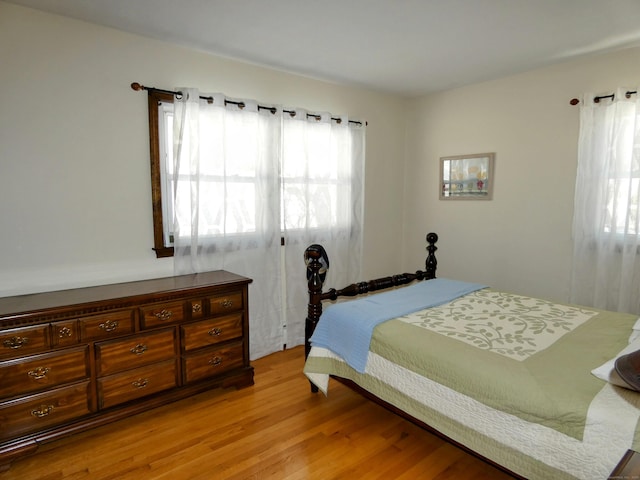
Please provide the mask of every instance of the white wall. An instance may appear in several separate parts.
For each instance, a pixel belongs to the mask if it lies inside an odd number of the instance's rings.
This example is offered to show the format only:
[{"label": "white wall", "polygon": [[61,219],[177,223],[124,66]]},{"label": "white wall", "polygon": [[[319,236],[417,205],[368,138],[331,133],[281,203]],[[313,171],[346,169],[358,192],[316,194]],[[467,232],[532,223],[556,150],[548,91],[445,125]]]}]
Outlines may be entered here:
[{"label": "white wall", "polygon": [[[129,89],[131,81],[161,88],[195,86],[201,90],[359,117],[368,121],[363,279],[419,268],[425,258],[425,233],[439,232],[439,275],[487,283],[497,288],[560,300],[567,299],[571,251],[571,226],[578,126],[578,107],[569,106],[569,100],[587,91],[608,92],[618,86],[640,85],[640,48],[561,64],[515,76],[431,95],[408,102],[399,98],[315,80],[216,57],[165,43],[1,2],[0,4],[0,296],[169,275],[173,274],[171,259],[156,259],[152,249],[152,235],[146,95]],[[497,152],[494,200],[487,202],[438,201],[440,156],[489,151]]]},{"label": "white wall", "polygon": [[170,275],[173,271],[171,259],[156,259],[153,250],[146,94],[130,89],[131,82],[162,88],[192,86],[211,92],[357,117],[368,121],[365,232],[365,278],[382,275],[400,268],[401,255],[396,238],[403,225],[401,215],[404,172],[404,102],[398,98],[324,82],[224,59],[160,42],[10,4],[0,1],[0,232],[0,296]]},{"label": "white wall", "polygon": [[[634,87],[640,85],[640,47],[536,70],[527,73],[424,97],[413,103],[407,138],[407,157],[404,232],[404,268],[421,263],[424,255],[424,233],[435,230],[440,236],[438,255],[440,276],[482,282],[499,289],[563,301],[568,298],[572,248],[571,229],[580,107],[569,105],[569,100],[586,92],[609,93],[619,86]],[[490,201],[442,201],[438,199],[439,158],[443,156],[496,151],[494,199]]]}]

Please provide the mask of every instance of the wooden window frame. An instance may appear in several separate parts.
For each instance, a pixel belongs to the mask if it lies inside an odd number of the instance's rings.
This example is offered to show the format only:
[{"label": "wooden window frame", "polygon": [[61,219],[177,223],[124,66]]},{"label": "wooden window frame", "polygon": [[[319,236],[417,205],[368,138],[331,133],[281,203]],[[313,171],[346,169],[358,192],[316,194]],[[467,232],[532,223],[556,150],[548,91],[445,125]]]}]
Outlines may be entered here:
[{"label": "wooden window frame", "polygon": [[162,102],[167,103],[173,103],[174,99],[172,94],[157,91],[149,90],[148,95],[149,131],[150,160],[153,226],[154,236],[154,250],[157,258],[173,257],[174,253],[174,247],[167,247],[164,239],[161,175],[159,120],[159,107]]}]

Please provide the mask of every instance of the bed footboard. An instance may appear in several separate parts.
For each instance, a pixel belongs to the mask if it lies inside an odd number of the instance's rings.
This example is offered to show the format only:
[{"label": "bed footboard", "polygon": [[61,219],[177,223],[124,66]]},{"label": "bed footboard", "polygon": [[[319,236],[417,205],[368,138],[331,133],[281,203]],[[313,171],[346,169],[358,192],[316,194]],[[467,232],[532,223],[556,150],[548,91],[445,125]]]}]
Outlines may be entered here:
[{"label": "bed footboard", "polygon": [[[313,333],[322,313],[322,300],[334,300],[342,296],[355,296],[409,283],[415,280],[431,279],[436,278],[437,261],[435,254],[437,249],[436,244],[438,237],[436,233],[430,233],[425,237],[428,244],[426,248],[428,253],[425,263],[425,270],[419,270],[414,273],[405,273],[352,284],[340,289],[331,288],[327,292],[323,292],[323,285],[329,264],[329,259],[323,247],[317,244],[312,245],[307,248],[304,255],[307,271],[309,299],[307,316],[305,324],[305,359],[308,355],[311,347],[309,340]],[[312,384],[312,391],[318,390]]]}]

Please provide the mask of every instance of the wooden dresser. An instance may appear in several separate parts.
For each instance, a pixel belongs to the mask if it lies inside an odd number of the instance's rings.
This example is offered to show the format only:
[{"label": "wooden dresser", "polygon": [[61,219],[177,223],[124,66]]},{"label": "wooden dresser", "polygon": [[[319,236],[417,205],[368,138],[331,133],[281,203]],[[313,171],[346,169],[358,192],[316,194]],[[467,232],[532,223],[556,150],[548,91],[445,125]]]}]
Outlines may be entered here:
[{"label": "wooden dresser", "polygon": [[253,384],[253,370],[249,360],[248,285],[253,280],[224,271],[204,273],[77,289],[0,298],[0,471],[7,469],[15,458],[35,452],[40,444],[126,417],[216,387],[245,387]]}]

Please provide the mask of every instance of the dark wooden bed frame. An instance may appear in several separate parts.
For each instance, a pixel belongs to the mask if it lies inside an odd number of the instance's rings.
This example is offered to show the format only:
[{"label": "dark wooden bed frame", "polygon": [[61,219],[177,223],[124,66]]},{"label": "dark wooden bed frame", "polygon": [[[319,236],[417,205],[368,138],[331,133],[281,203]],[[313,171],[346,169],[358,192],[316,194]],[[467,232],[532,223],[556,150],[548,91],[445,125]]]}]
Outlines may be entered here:
[{"label": "dark wooden bed frame", "polygon": [[[435,254],[438,237],[436,233],[430,233],[426,235],[428,256],[425,262],[425,271],[419,270],[414,273],[405,273],[352,284],[338,290],[333,288],[323,293],[323,286],[329,262],[325,250],[321,245],[315,244],[308,247],[305,252],[304,257],[306,265],[309,297],[308,310],[305,326],[305,359],[308,355],[310,350],[309,340],[322,314],[322,300],[334,300],[342,296],[355,296],[410,283],[416,280],[431,279],[436,278],[437,262]],[[316,388],[312,387],[313,391],[317,392]]]},{"label": "dark wooden bed frame", "polygon": [[[428,254],[425,263],[425,271],[419,270],[414,273],[404,273],[362,282],[351,284],[341,289],[332,288],[323,293],[324,282],[329,264],[329,259],[323,247],[317,244],[312,245],[307,248],[304,255],[306,265],[309,297],[308,310],[305,325],[305,360],[308,356],[311,348],[310,339],[322,314],[322,302],[328,300],[335,300],[340,297],[354,297],[360,295],[407,284],[417,280],[427,280],[436,278],[437,262],[435,255],[438,238],[437,233],[429,233],[426,237]],[[348,379],[332,376],[336,380],[376,403],[406,419],[416,425],[432,433],[517,479],[526,480],[526,479],[448,437],[427,424],[374,395]],[[611,479],[640,480],[640,453],[629,450],[623,457],[609,477]],[[311,393],[318,393],[318,388],[311,383]]]}]

